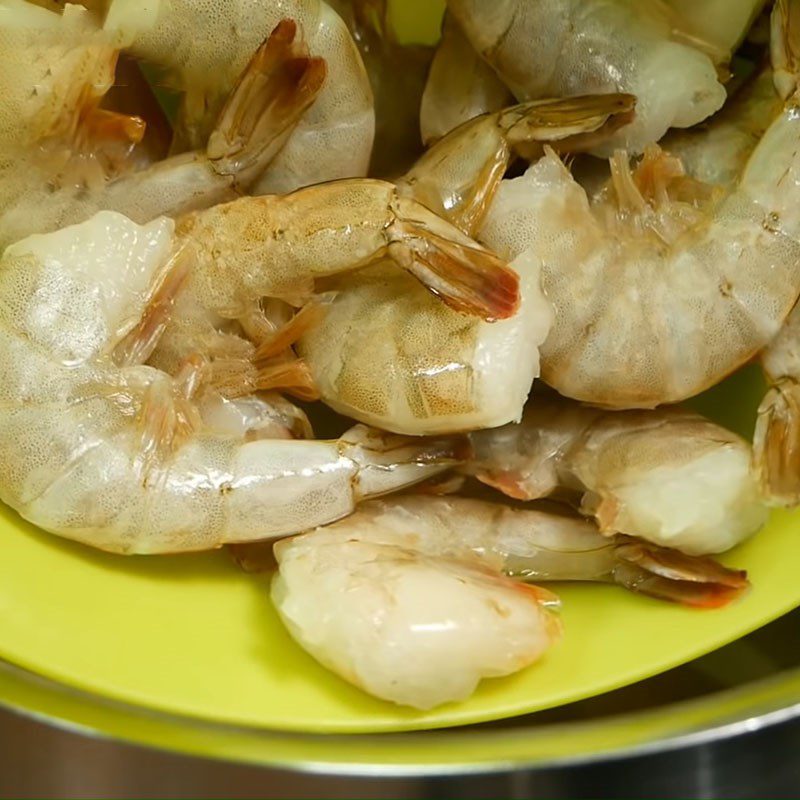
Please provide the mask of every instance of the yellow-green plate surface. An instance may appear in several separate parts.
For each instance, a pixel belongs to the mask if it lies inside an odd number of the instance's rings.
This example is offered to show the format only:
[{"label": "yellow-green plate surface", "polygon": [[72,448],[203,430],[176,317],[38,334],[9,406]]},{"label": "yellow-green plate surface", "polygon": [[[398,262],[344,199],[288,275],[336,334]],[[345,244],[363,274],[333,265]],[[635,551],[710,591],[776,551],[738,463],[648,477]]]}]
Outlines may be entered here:
[{"label": "yellow-green plate surface", "polygon": [[[287,635],[269,603],[264,581],[240,574],[224,553],[158,558],[114,558],[39,532],[5,508],[0,513],[0,658],[73,687],[147,708],[239,725],[310,732],[364,732],[435,728],[501,718],[567,703],[634,682],[690,660],[746,634],[800,604],[796,565],[800,547],[800,515],[778,512],[759,536],[727,556],[725,562],[748,569],[754,586],[747,596],[726,609],[709,612],[691,611],[603,586],[558,586],[567,636],[542,662],[511,678],[486,681],[469,701],[423,714],[371,699],[318,666]],[[696,403],[712,416],[748,435],[761,387],[752,369]],[[435,37],[441,4],[405,0],[395,5],[401,27],[424,41]],[[442,681],[447,681],[447,664],[442,665]]]},{"label": "yellow-green plate surface", "polygon": [[[727,556],[725,562],[748,568],[754,587],[743,599],[720,611],[695,611],[636,596],[612,586],[560,585],[566,637],[542,662],[511,678],[486,681],[469,701],[423,714],[372,699],[321,668],[289,638],[268,601],[264,580],[240,574],[225,553],[167,557],[114,557],[41,533],[4,508],[0,522],[3,545],[0,563],[0,657],[65,684],[145,707],[227,723],[286,730],[362,732],[434,728],[501,718],[567,703],[631,683],[690,660],[739,637],[800,604],[796,565],[800,547],[800,515],[779,512],[757,537]],[[731,424],[751,417],[759,387],[752,375],[736,378],[703,402]]]}]

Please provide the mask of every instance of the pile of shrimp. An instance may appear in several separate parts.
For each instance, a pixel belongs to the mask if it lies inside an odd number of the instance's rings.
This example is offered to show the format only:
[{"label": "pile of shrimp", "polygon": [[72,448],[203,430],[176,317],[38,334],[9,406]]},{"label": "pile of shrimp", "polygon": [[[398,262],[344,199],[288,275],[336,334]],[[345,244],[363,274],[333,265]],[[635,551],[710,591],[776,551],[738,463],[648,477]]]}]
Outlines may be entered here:
[{"label": "pile of shrimp", "polygon": [[[222,548],[244,571],[269,578],[271,601],[295,641],[329,670],[378,698],[421,709],[467,699],[482,679],[504,677],[549,656],[565,632],[552,582],[590,581],[703,610],[734,603],[749,587],[747,575],[714,559],[759,532],[772,508],[800,502],[800,0],[647,0],[448,0],[437,48],[401,44],[384,0],[114,0],[0,0],[0,499],[45,531],[118,554],[162,554]],[[761,359],[768,386],[751,442],[682,405],[754,359]]]}]

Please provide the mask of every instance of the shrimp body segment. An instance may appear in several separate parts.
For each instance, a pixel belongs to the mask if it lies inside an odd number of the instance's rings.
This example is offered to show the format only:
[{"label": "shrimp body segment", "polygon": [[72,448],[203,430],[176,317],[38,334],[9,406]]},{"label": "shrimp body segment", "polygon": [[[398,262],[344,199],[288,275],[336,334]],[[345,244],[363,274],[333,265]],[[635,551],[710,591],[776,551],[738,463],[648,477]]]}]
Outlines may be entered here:
[{"label": "shrimp body segment", "polygon": [[491,3],[480,0],[448,0],[448,7],[478,53],[487,60],[519,100],[595,93],[628,92],[638,97],[637,118],[608,142],[601,143],[594,152],[599,155],[610,155],[617,146],[641,153],[645,146],[660,139],[670,127],[687,127],[697,124],[724,105],[725,93],[710,57],[699,50],[674,40],[672,20],[655,4],[624,0],[509,0]]},{"label": "shrimp body segment", "polygon": [[486,113],[494,112],[511,105],[514,98],[510,91],[484,60],[479,57],[451,14],[446,12],[443,22],[441,38],[432,61],[420,108],[420,125],[423,142],[429,145],[464,123]]},{"label": "shrimp body segment", "polygon": [[745,440],[704,418],[674,407],[652,411],[610,412],[542,395],[527,408],[521,424],[471,434],[475,457],[464,470],[513,497],[529,501],[566,490],[578,493],[582,512],[594,517],[603,533],[624,533],[693,555],[724,552],[757,531],[765,523],[767,512],[750,469],[751,450]]},{"label": "shrimp body segment", "polygon": [[178,123],[178,134],[187,150],[203,148],[220,108],[254,51],[282,19],[292,19],[303,33],[311,56],[324,59],[328,72],[324,87],[258,185],[257,193],[284,193],[314,183],[367,174],[375,128],[373,100],[369,81],[355,43],[342,19],[323,0],[229,0],[155,0],[143,11],[139,0],[111,0],[105,28],[117,36],[132,54],[164,69],[172,85],[185,93]]},{"label": "shrimp body segment", "polygon": [[[471,561],[429,557],[401,544],[368,540],[323,530],[277,543],[274,551],[281,569],[272,583],[272,599],[293,638],[316,659],[339,676],[376,697],[423,710],[470,697],[482,678],[510,675],[538,660],[560,636],[561,624],[549,607],[555,599],[548,593],[515,582]],[[448,664],[447,680],[442,680],[442,664]]]},{"label": "shrimp body segment", "polygon": [[143,227],[114,212],[102,212],[86,222],[51,234],[35,235],[7,248],[0,263],[0,327],[2,372],[0,497],[26,518],[46,530],[117,553],[152,553],[210,549],[228,542],[262,539],[294,532],[348,515],[360,499],[420,480],[454,462],[454,442],[409,441],[358,428],[336,441],[287,441],[237,435],[205,424],[192,396],[192,384],[140,363],[117,365],[118,346],[137,326],[175,270],[173,223],[163,217]]}]

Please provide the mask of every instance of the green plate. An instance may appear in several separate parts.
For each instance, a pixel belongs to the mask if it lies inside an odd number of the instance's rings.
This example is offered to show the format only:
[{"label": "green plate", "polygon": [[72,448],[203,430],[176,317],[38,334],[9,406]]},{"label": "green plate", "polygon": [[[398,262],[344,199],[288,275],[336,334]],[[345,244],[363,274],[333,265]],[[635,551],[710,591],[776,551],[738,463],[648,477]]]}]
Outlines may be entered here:
[{"label": "green plate", "polygon": [[[565,640],[538,664],[511,678],[486,681],[469,701],[422,714],[367,697],[320,667],[290,639],[269,603],[263,580],[240,574],[225,553],[153,558],[109,556],[41,533],[7,509],[0,510],[0,526],[3,545],[0,563],[0,658],[65,685],[145,709],[252,728],[312,732],[377,732],[435,728],[503,718],[579,700],[647,677],[690,660],[742,636],[800,604],[796,565],[800,547],[800,515],[778,512],[756,538],[725,557],[725,562],[748,569],[754,589],[731,607],[713,612],[693,611],[636,596],[611,586],[555,586],[564,601]],[[748,436],[762,386],[752,368],[697,401],[698,407]],[[413,29],[423,41],[435,36],[440,5],[406,0],[397,6],[406,35]]]},{"label": "green plate", "polygon": [[[800,604],[800,584],[795,577],[800,544],[800,515],[777,512],[760,535],[726,556],[725,562],[749,569],[754,589],[730,607],[716,611],[695,611],[636,596],[611,586],[567,585],[556,587],[564,602],[565,640],[538,664],[511,678],[486,681],[469,701],[422,714],[370,698],[320,667],[290,639],[268,601],[264,579],[242,575],[224,552],[168,557],[114,557],[45,535],[4,508],[0,522],[4,544],[0,570],[0,658],[70,686],[146,708],[233,725],[310,732],[370,732],[436,728],[502,718],[567,703],[634,682],[687,661],[742,636]],[[736,377],[700,403],[715,406],[733,424],[750,419],[761,387],[753,372]]]}]

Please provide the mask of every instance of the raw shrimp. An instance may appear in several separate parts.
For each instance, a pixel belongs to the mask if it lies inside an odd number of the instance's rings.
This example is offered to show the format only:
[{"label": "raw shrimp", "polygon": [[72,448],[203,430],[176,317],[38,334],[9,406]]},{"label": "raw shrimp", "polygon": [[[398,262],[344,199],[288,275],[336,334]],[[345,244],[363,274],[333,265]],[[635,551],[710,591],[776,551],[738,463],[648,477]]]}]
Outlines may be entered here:
[{"label": "raw shrimp", "polygon": [[[409,495],[365,503],[349,518],[314,532],[275,543],[279,571],[273,582],[273,600],[293,637],[312,655],[343,678],[378,697],[421,708],[467,698],[482,677],[510,674],[534,662],[555,642],[560,626],[547,607],[555,598],[503,578],[500,572],[527,581],[571,580],[613,582],[631,590],[699,607],[723,606],[748,586],[745,574],[704,559],[697,559],[623,537],[605,538],[587,521],[530,510],[514,510],[501,505],[457,497],[440,498]],[[448,663],[448,680],[441,680],[441,663]]]},{"label": "raw shrimp", "polygon": [[[424,479],[458,458],[459,440],[408,440],[359,427],[335,441],[285,441],[243,436],[207,426],[193,398],[198,388],[195,368],[190,360],[174,378],[131,358],[140,350],[128,340],[146,334],[150,326],[141,324],[179,287],[185,258],[175,252],[174,222],[163,217],[143,227],[114,212],[101,212],[86,222],[50,234],[34,235],[7,248],[0,261],[0,498],[31,522],[53,533],[119,553],[157,553],[208,549],[230,542],[270,538],[328,522],[350,513],[359,500]],[[220,259],[232,270],[231,257]]]},{"label": "raw shrimp", "polygon": [[[184,359],[199,354],[222,357],[227,374],[239,372],[238,384],[246,395],[251,389],[284,388],[273,381],[265,385],[257,371],[257,352],[237,357],[230,334],[223,330],[226,321],[249,321],[258,300],[268,296],[300,305],[311,297],[317,280],[330,279],[387,258],[412,275],[453,309],[496,321],[513,317],[520,302],[519,277],[498,259],[417,202],[400,196],[393,184],[371,179],[352,179],[305,188],[289,195],[245,198],[186,216],[177,228],[193,270],[177,297],[178,313],[170,315],[151,362],[172,373]],[[214,352],[213,344],[222,335],[225,343]],[[290,333],[280,337],[285,344],[293,341]],[[225,386],[237,382],[227,378]]]},{"label": "raw shrimp", "polygon": [[704,42],[716,49],[724,59],[729,60],[731,55],[741,43],[753,23],[766,4],[766,0],[705,0],[701,3],[694,0],[666,0],[667,4],[677,13],[681,28],[700,42]]},{"label": "raw shrimp", "polygon": [[[514,581],[473,561],[429,557],[404,547],[327,534],[325,530],[316,533],[279,542],[274,551],[281,568],[272,585],[272,599],[293,638],[322,664],[346,680],[376,697],[423,710],[469,697],[482,678],[507,676],[539,660],[560,637],[561,622],[551,609],[558,601],[549,592]],[[447,680],[442,679],[442,664],[447,664]]]},{"label": "raw shrimp", "polygon": [[39,146],[56,147],[67,151],[69,157],[88,160],[87,168],[96,165],[109,150],[114,156],[124,155],[144,134],[144,125],[140,119],[100,109],[100,102],[113,83],[117,52],[91,13],[79,6],[68,4],[62,14],[32,5],[24,0],[1,0],[0,5],[0,77],[3,99],[0,109],[0,155],[18,154],[21,149],[34,150]]},{"label": "raw shrimp", "polygon": [[222,112],[205,151],[180,155],[107,182],[102,176],[90,180],[82,173],[76,176],[62,170],[53,173],[52,159],[42,159],[38,151],[27,151],[20,158],[15,152],[2,159],[0,166],[0,245],[8,244],[34,232],[46,232],[87,219],[99,210],[116,210],[143,224],[163,214],[174,216],[237,197],[256,180],[279,151],[304,111],[310,106],[324,81],[325,65],[318,59],[310,59],[296,40],[296,25],[285,19],[259,49],[244,72]]},{"label": "raw shrimp", "polygon": [[468,121],[483,114],[498,111],[513,104],[513,95],[487,63],[480,58],[466,38],[451,14],[446,13],[442,25],[442,35],[432,62],[422,99],[420,111],[420,125],[423,142],[428,145]]},{"label": "raw shrimp", "polygon": [[420,132],[420,102],[433,53],[432,48],[422,45],[403,45],[399,43],[392,23],[387,0],[334,0],[330,4],[342,17],[347,24],[358,46],[368,73],[374,97],[376,121],[375,139],[369,171],[370,176],[393,178],[405,171],[421,153],[423,148]]},{"label": "raw shrimp", "polygon": [[729,186],[741,175],[751,154],[771,123],[783,110],[784,102],[776,91],[773,70],[767,66],[757,71],[726,105],[722,110],[702,126],[684,131],[673,130],[663,139],[660,145],[664,150],[679,158],[686,173],[696,179],[710,185]]},{"label": "raw shrimp", "polygon": [[800,504],[800,306],[796,306],[778,335],[762,354],[761,360],[770,388],[759,408],[754,441],[754,467],[764,493],[770,505],[793,506]]},{"label": "raw shrimp", "polygon": [[610,190],[591,202],[558,158],[550,152],[518,179],[503,182],[479,238],[509,261],[528,249],[543,262],[543,289],[555,308],[555,323],[542,351],[542,378],[565,396],[615,408],[651,407],[688,398],[715,384],[758,353],[777,333],[800,293],[800,207],[795,173],[799,166],[800,125],[793,99],[763,137],[739,179],[726,191],[683,177],[680,161],[652,149],[633,173],[623,152],[613,158]]},{"label": "raw shrimp", "polygon": [[[325,309],[324,317],[300,338],[299,349],[325,402],[342,413],[392,431],[415,434],[466,430],[499,425],[518,418],[538,370],[538,349],[549,329],[552,315],[539,287],[539,262],[524,256],[511,264],[521,275],[522,306],[516,317],[490,325],[462,316],[436,302],[409,277],[388,266],[376,267],[350,278]],[[399,193],[416,199],[470,233],[477,230],[514,149],[541,150],[543,140],[559,141],[565,147],[576,146],[627,119],[632,107],[632,97],[608,96],[532,102],[469,122],[435,145],[398,184]]]},{"label": "raw shrimp", "polygon": [[[727,188],[709,186],[685,177],[679,161],[652,148],[633,173],[623,152],[611,161],[612,181],[607,192],[590,202],[559,159],[551,153],[532,166],[523,177],[502,183],[490,211],[480,239],[509,261],[528,248],[542,261],[543,290],[555,307],[555,323],[542,351],[542,378],[565,396],[615,408],[647,407],[683,400],[712,386],[758,353],[777,333],[800,293],[800,184],[794,179],[800,164],[800,124],[794,95],[765,133],[736,182]],[[791,56],[800,27],[791,25],[786,4],[775,5],[773,49]]]},{"label": "raw shrimp", "polygon": [[521,424],[471,434],[475,457],[463,470],[519,500],[535,500],[563,490],[579,493],[582,513],[593,516],[604,534],[624,533],[695,555],[724,552],[757,531],[764,524],[767,512],[750,469],[751,451],[747,442],[727,430],[695,414],[673,407],[649,411],[610,412],[541,394],[526,409]]},{"label": "raw shrimp", "polygon": [[329,72],[323,88],[257,186],[257,193],[285,193],[305,185],[342,178],[366,175],[371,153],[375,122],[372,93],[361,58],[344,22],[325,2],[318,0],[155,0],[143,7],[139,0],[111,0],[105,25],[133,54],[164,69],[171,84],[185,94],[176,125],[176,136],[186,149],[203,148],[219,110],[237,78],[260,43],[281,19],[292,18],[303,32],[311,55],[324,59]]},{"label": "raw shrimp", "polygon": [[670,127],[689,127],[703,120],[722,106],[727,96],[710,57],[699,50],[674,40],[672,19],[659,5],[628,0],[508,0],[492,4],[481,0],[448,0],[448,7],[478,53],[487,60],[519,100],[599,92],[631,92],[638,100],[636,120],[594,151],[599,155],[610,155],[618,146],[640,153],[646,145],[659,140]]}]

